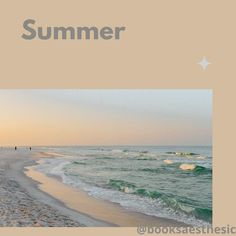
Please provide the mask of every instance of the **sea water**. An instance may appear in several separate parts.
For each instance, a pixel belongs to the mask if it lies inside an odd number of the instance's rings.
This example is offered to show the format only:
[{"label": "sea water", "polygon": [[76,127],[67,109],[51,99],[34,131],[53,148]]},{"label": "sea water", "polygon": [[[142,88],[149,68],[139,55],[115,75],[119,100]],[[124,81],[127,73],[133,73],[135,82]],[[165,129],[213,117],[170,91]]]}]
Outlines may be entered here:
[{"label": "sea water", "polygon": [[92,196],[96,198],[118,203],[123,207],[129,210],[139,212],[148,215],[172,219],[196,226],[203,226],[210,225],[212,221],[212,148],[208,146],[165,146],[161,147],[151,146],[130,146],[80,147],[41,147],[37,150],[59,155],[52,158],[46,158],[37,166],[37,170],[46,174],[60,176],[63,183],[82,189]]}]

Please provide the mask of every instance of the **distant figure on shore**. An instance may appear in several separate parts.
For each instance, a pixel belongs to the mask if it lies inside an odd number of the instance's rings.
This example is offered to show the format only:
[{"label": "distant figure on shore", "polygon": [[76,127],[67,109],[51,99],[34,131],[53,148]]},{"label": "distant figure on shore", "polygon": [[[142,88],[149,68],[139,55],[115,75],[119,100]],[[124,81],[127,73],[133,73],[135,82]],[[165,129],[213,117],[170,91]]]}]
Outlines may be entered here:
[{"label": "distant figure on shore", "polygon": [[17,146],[15,146],[15,150],[17,150]]},{"label": "distant figure on shore", "polygon": [[32,148],[30,146],[30,152]]}]

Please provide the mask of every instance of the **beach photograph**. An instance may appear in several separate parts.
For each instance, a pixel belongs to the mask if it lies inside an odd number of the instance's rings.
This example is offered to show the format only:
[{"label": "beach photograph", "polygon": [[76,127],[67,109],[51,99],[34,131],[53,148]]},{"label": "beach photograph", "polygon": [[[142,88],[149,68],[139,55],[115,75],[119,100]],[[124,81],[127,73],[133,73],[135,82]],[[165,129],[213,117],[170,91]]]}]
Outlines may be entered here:
[{"label": "beach photograph", "polygon": [[211,226],[213,213],[212,202],[212,90],[208,89],[0,89],[0,227],[137,227],[141,225],[161,227],[171,226],[188,227],[204,227]]}]

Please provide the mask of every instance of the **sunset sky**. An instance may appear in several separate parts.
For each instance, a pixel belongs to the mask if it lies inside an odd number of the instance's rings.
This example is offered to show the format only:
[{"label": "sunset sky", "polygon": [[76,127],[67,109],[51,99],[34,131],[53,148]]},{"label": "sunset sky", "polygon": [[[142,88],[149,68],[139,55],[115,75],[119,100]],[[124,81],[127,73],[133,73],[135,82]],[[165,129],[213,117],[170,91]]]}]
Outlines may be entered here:
[{"label": "sunset sky", "polygon": [[211,108],[212,104],[212,94],[211,90],[0,90],[0,146],[19,145],[211,145],[212,133],[211,126],[212,112]]}]

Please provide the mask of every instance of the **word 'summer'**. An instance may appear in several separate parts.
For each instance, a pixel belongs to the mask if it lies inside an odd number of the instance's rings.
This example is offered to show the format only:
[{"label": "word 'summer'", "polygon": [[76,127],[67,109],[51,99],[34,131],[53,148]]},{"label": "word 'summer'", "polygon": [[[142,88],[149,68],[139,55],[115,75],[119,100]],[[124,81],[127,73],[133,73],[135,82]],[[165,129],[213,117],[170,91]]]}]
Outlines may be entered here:
[{"label": "word 'summer'", "polygon": [[44,27],[40,26],[36,26],[36,21],[33,19],[28,19],[23,22],[23,27],[25,31],[22,35],[21,37],[26,40],[31,40],[35,39],[46,40],[52,39],[57,40],[96,40],[100,39],[105,40],[112,40],[110,39],[120,40],[121,36],[121,33],[125,31],[127,27],[121,26],[117,27],[119,26],[113,27],[105,26],[100,28],[93,26],[89,27],[85,26],[78,27],[66,26],[68,27],[62,26],[53,26],[55,27],[49,26]]}]

